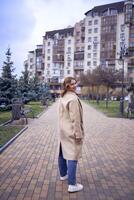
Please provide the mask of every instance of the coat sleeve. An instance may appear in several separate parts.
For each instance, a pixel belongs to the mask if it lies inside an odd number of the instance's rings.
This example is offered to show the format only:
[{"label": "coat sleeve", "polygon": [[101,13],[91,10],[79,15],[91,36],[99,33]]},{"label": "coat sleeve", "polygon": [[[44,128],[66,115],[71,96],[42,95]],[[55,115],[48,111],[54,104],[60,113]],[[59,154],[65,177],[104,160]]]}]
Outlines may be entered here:
[{"label": "coat sleeve", "polygon": [[73,133],[75,136],[75,138],[81,138],[81,139],[83,138],[82,123],[80,110],[79,105],[80,107],[78,100],[71,100],[69,103],[69,113],[71,120],[73,128]]}]

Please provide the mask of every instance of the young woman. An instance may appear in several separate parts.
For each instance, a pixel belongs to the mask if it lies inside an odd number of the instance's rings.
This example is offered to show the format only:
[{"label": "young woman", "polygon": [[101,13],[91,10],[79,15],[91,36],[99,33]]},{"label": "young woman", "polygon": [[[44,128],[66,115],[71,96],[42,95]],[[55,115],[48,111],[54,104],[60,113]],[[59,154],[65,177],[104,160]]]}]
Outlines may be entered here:
[{"label": "young woman", "polygon": [[61,97],[59,101],[59,116],[60,134],[59,156],[58,160],[60,175],[60,180],[64,180],[68,179],[68,192],[75,192],[79,191],[83,189],[83,185],[77,183],[76,180],[76,172],[78,159],[81,157],[82,151],[82,147],[84,135],[83,124],[83,113],[82,106],[80,100],[75,91],[76,91],[77,82],[76,82],[75,78],[71,77],[66,77],[63,83],[63,91],[61,95]]}]

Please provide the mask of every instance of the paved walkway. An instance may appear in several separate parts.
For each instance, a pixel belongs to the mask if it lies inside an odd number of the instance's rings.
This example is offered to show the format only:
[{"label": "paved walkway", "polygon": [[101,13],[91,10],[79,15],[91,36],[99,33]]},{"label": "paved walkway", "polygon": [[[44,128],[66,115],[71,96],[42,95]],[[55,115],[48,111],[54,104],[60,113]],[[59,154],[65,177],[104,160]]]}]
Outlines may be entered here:
[{"label": "paved walkway", "polygon": [[134,124],[134,120],[108,118],[95,110],[86,104],[83,104],[84,110],[84,117],[86,137],[83,149],[83,158],[79,161],[77,177],[78,181],[84,185],[84,190],[78,193],[70,194],[67,191],[67,181],[61,182],[59,179],[59,174],[57,166],[57,129],[58,125],[57,108],[57,102],[51,108],[38,119],[29,124],[29,128],[21,135],[1,154],[0,165],[0,172],[1,176],[0,181],[0,200],[76,200],[74,199],[83,200],[134,200]]}]

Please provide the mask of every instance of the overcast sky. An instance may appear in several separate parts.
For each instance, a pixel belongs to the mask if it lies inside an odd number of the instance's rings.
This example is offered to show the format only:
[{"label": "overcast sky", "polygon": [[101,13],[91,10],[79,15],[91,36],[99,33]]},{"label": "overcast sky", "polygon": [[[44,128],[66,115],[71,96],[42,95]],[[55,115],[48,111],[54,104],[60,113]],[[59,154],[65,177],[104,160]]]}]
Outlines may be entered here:
[{"label": "overcast sky", "polygon": [[108,3],[118,2],[118,0],[96,0],[98,1],[92,0],[0,0],[0,72],[5,58],[5,53],[9,45],[11,49],[12,55],[12,60],[14,63],[14,67],[16,68],[15,72],[19,77],[24,69],[23,66],[23,61],[27,58],[27,54],[29,50],[34,50],[37,44],[42,44],[42,36],[45,35],[45,32],[48,31],[65,28],[70,25],[74,26],[75,23],[79,21],[85,17],[84,13],[96,6]]}]

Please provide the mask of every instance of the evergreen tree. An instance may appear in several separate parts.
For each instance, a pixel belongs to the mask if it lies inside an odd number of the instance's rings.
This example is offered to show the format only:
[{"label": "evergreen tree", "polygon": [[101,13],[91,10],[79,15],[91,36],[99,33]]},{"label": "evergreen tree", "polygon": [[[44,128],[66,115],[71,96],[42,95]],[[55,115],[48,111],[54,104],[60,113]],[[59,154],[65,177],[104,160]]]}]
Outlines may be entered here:
[{"label": "evergreen tree", "polygon": [[10,49],[9,47],[6,53],[6,62],[5,60],[3,64],[5,65],[3,65],[2,78],[5,79],[11,79],[12,77],[12,72],[14,71],[13,66],[13,62],[11,60],[11,54]]},{"label": "evergreen tree", "polygon": [[13,75],[14,68],[13,67],[13,62],[11,60],[11,54],[10,49],[9,47],[6,53],[6,61],[3,62],[2,75],[2,76],[0,80],[0,93],[1,97],[5,97],[10,100],[17,94],[17,83],[16,76]]},{"label": "evergreen tree", "polygon": [[27,69],[26,68],[24,72],[22,72],[22,76],[19,78],[18,85],[18,96],[21,97],[27,96],[27,92],[28,93],[30,89],[29,80],[29,74]]}]

